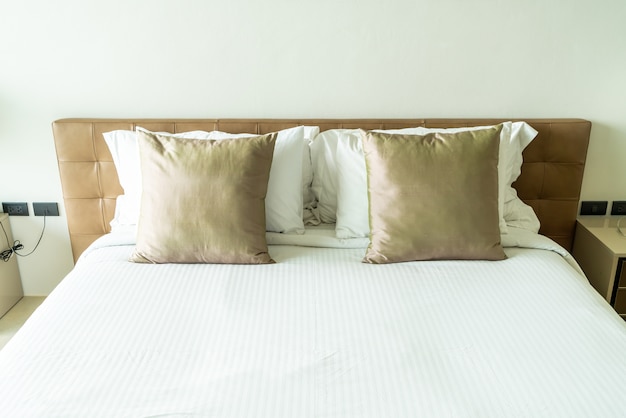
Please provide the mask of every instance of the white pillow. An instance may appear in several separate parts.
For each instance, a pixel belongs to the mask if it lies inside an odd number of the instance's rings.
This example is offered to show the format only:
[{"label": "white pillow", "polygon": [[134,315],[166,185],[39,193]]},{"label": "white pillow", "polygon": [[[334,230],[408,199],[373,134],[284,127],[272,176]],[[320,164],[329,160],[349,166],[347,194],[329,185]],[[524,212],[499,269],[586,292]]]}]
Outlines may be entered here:
[{"label": "white pillow", "polygon": [[[305,150],[304,128],[303,126],[278,131],[265,202],[266,206],[266,230],[274,232],[291,233],[304,234],[303,211],[303,182],[302,178],[304,154]],[[113,157],[124,193],[123,197],[118,198],[119,211],[116,206],[116,214],[111,227],[136,224],[139,217],[139,205],[141,197],[141,176],[136,136],[134,131],[111,131],[103,134]],[[217,131],[209,132],[196,131],[172,136],[191,138],[219,140],[250,136],[255,134],[231,134]]]},{"label": "white pillow", "polygon": [[[337,140],[336,159],[335,163],[337,175],[336,188],[337,192],[336,221],[336,233],[338,238],[364,237],[369,235],[369,226],[367,192],[367,184],[363,153],[359,137],[350,133],[341,133],[342,139]],[[536,135],[536,131],[524,122],[505,122],[501,133],[499,154],[498,175],[499,186],[498,205],[500,217],[500,230],[503,234],[507,232],[507,223],[504,216],[505,212],[504,206],[508,190],[519,175],[522,162],[521,152]],[[423,135],[433,132],[456,132],[468,130],[485,129],[482,127],[445,128],[437,129],[420,127],[390,130],[376,130],[380,132]],[[517,208],[525,204],[520,201],[514,203]],[[512,209],[510,214],[515,213]]]},{"label": "white pillow", "polygon": [[523,150],[529,145],[536,136],[538,132],[525,122],[513,122],[512,127],[512,137],[516,139],[511,142],[512,150],[508,164],[509,172],[508,183],[504,203],[504,218],[508,226],[524,229],[537,233],[540,227],[540,222],[534,210],[517,196],[517,191],[511,186],[517,179],[521,173],[521,168],[523,160],[522,155]]},{"label": "white pillow", "polygon": [[335,223],[337,210],[337,179],[338,175],[337,170],[337,144],[340,139],[352,136],[358,139],[359,129],[332,129],[320,133],[311,143],[310,148],[313,171],[312,190],[317,201],[317,213],[322,223]]},{"label": "white pillow", "polygon": [[[302,187],[303,207],[305,212],[310,210],[314,207],[315,197],[311,188],[313,179],[313,169],[311,160],[310,143],[319,134],[320,130],[318,126],[304,126],[304,139],[305,145],[303,148],[302,175]],[[305,219],[307,216],[305,213]]]},{"label": "white pillow", "polygon": [[335,230],[337,238],[344,239],[348,238],[369,237],[370,230],[369,225],[369,205],[366,163],[360,135],[353,133],[347,133],[338,141],[336,154],[337,158],[337,206],[336,211],[337,217]]},{"label": "white pillow", "polygon": [[513,227],[527,230],[538,234],[540,227],[540,222],[536,214],[532,208],[519,199],[514,188],[509,188],[505,197],[504,214],[506,222],[508,227]]}]

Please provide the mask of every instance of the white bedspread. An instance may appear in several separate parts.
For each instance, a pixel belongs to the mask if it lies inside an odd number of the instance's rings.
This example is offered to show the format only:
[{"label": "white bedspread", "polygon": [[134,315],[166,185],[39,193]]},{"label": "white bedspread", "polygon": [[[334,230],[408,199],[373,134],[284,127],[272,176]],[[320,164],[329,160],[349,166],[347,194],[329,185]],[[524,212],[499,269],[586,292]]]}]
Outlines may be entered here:
[{"label": "white bedspread", "polygon": [[123,233],[104,237],[85,254],[77,265],[0,354],[0,417],[524,417],[617,417],[626,415],[626,325],[577,271],[569,255],[549,240],[521,233],[508,236],[509,244],[543,249],[506,247],[508,259],[500,262],[447,261],[373,265],[361,264],[364,248],[318,248],[295,245],[271,245],[270,252],[277,264],[257,266],[215,265],[143,265],[126,262],[133,240]]}]

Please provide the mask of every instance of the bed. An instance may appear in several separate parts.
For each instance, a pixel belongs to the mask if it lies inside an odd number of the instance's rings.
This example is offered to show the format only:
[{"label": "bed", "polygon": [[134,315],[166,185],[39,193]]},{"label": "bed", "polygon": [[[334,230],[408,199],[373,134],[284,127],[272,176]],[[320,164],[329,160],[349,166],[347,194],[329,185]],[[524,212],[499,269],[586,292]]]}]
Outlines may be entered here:
[{"label": "bed", "polygon": [[[0,353],[0,410],[4,416],[123,417],[606,417],[625,415],[626,399],[621,392],[626,380],[626,324],[593,289],[570,254],[591,123],[580,119],[529,119],[522,123],[537,135],[520,147],[520,172],[512,174],[514,190],[500,191],[504,131],[523,122],[493,119],[266,120],[115,119],[62,119],[53,127],[75,267]],[[130,195],[111,131],[152,140],[164,150],[192,144],[206,150],[197,140],[199,132],[250,135],[206,142],[273,149],[273,160],[258,170],[265,174],[264,228],[273,223],[270,184],[299,178],[302,230],[282,225],[262,233],[268,250],[258,264],[245,264],[238,259],[164,261],[151,252],[164,223],[169,228],[209,206],[205,214],[239,209],[228,199],[189,200],[177,205],[179,166],[148,172],[147,150],[140,148],[143,188],[139,224],[123,223],[120,211],[133,205],[119,196]],[[420,260],[394,260],[397,238],[387,243],[380,231],[398,233],[392,223],[398,196],[412,189],[389,195],[395,177],[377,177],[397,169],[400,163],[380,167],[381,160],[404,141],[426,147],[444,142],[463,154],[458,168],[449,163],[445,170],[421,160],[421,165],[447,179],[419,203],[439,195],[437,189],[458,180],[466,192],[463,208],[481,211],[470,227],[489,219],[484,236],[498,236],[494,254],[493,238],[485,244],[494,258],[463,256],[440,247]],[[309,127],[303,154],[291,159],[291,175],[278,175],[278,153],[288,148],[282,132]],[[476,229],[462,230],[455,218],[443,225],[428,216],[422,228],[454,228],[455,239],[475,241]],[[466,147],[469,136],[484,145],[479,158],[489,155],[489,170],[463,164],[473,158]],[[335,206],[325,206],[329,189],[335,191]],[[489,189],[488,199],[469,199],[484,189]],[[191,238],[176,242],[176,253],[181,252]],[[441,207],[441,212],[463,218],[460,212]],[[159,211],[147,213],[147,202],[154,202]],[[325,176],[342,172],[331,186]],[[181,133],[182,139],[154,132]],[[414,221],[410,212],[400,229]],[[432,181],[413,177],[410,184]],[[505,209],[517,197],[516,209]],[[169,244],[172,229],[164,231]]]}]

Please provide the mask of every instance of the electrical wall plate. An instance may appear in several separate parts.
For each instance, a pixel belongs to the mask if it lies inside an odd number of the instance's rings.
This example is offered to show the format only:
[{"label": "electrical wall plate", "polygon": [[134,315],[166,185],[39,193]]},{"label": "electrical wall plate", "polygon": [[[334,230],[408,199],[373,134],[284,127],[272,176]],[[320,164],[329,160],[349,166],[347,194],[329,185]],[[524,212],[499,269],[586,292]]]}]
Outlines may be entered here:
[{"label": "electrical wall plate", "polygon": [[59,216],[58,206],[56,202],[34,202],[33,206],[34,216]]},{"label": "electrical wall plate", "polygon": [[581,204],[580,215],[605,215],[607,210],[608,201],[583,201]]},{"label": "electrical wall plate", "polygon": [[613,201],[612,206],[611,215],[617,215],[626,216],[626,201]]},{"label": "electrical wall plate", "polygon": [[9,214],[9,216],[29,216],[28,206],[26,202],[3,202],[2,204],[3,212]]}]

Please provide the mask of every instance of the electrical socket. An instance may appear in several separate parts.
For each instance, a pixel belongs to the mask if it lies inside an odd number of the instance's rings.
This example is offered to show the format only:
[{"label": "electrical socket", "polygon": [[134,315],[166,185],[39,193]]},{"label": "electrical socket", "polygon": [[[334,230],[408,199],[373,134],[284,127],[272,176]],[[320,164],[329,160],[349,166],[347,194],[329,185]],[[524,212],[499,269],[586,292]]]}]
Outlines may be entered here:
[{"label": "electrical socket", "polygon": [[583,201],[581,204],[580,215],[605,215],[607,210],[608,201]]},{"label": "electrical socket", "polygon": [[626,215],[626,201],[613,201],[612,206],[611,215],[622,215],[622,216]]},{"label": "electrical socket", "polygon": [[34,202],[33,206],[34,216],[59,216],[58,206],[56,202]]},{"label": "electrical socket", "polygon": [[29,216],[28,206],[26,202],[2,202],[3,211],[11,216]]}]

